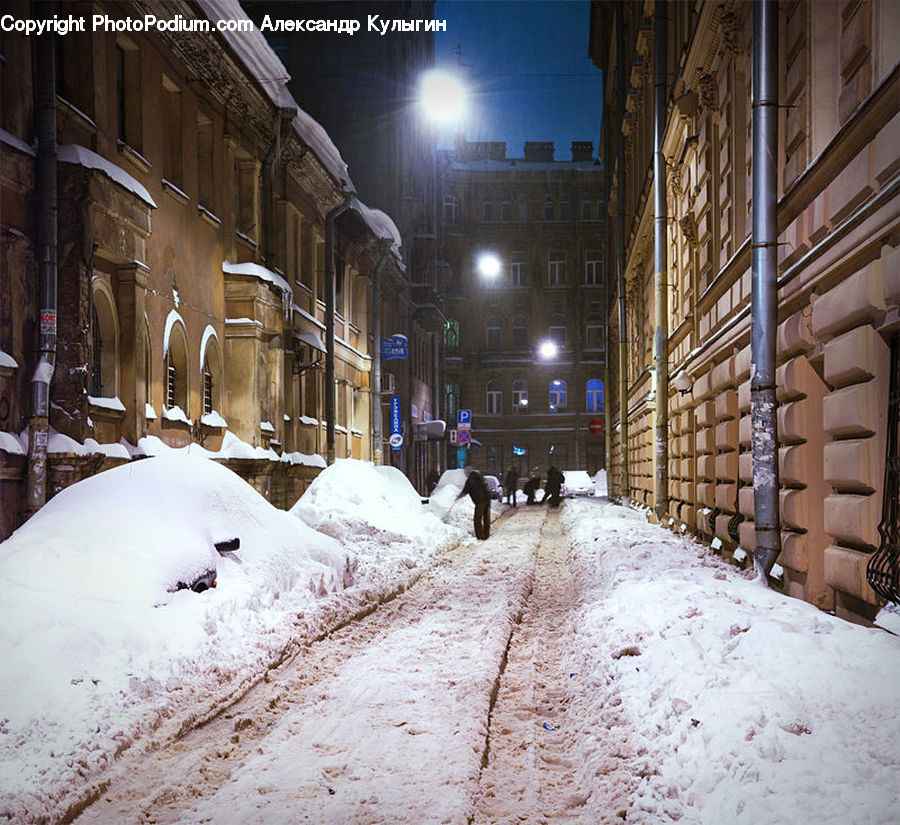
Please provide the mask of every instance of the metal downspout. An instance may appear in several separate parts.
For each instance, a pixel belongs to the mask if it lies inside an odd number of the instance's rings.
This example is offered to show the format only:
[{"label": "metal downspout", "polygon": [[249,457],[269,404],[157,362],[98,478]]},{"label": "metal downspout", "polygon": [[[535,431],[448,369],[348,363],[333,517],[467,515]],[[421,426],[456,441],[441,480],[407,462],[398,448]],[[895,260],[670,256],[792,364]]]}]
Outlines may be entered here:
[{"label": "metal downspout", "polygon": [[380,466],[383,462],[383,438],[382,431],[383,427],[381,397],[381,380],[382,370],[381,349],[382,327],[381,309],[382,299],[382,268],[391,244],[391,240],[382,240],[383,250],[373,274],[373,302],[374,306],[373,323],[374,352],[373,357],[372,431],[373,445],[373,461],[376,466]]},{"label": "metal downspout", "polygon": [[[611,177],[610,168],[613,135],[611,125],[604,120],[606,127],[604,131],[605,138],[603,155],[605,167],[604,175],[605,179],[606,208],[605,221],[605,241],[607,253],[607,264],[604,268],[604,293],[606,297],[604,308],[604,336],[603,401],[605,454],[604,467],[607,478],[607,495],[611,495],[613,457],[612,434],[612,408],[611,404],[612,392],[609,384],[611,343],[609,316],[610,312],[609,299],[611,292],[610,275],[612,268],[609,258],[609,251],[612,247],[612,235],[609,210],[611,191]],[[604,117],[608,117],[608,113],[604,112]]]},{"label": "metal downspout", "polygon": [[328,466],[335,462],[335,350],[334,332],[336,289],[335,264],[335,222],[337,217],[350,207],[350,198],[345,195],[345,199],[328,213],[325,220],[325,248],[326,268],[325,299],[325,331],[326,335],[325,380],[326,448],[326,462]]},{"label": "metal downspout", "polygon": [[[44,33],[37,38],[36,57],[37,104],[36,127],[38,140],[37,175],[36,187],[38,204],[37,229],[39,268],[39,307],[40,313],[39,358],[31,383],[31,415],[29,421],[29,435],[26,506],[29,516],[46,503],[48,474],[47,459],[50,386],[55,369],[57,348],[57,277],[57,147],[56,140],[55,39],[53,33]],[[49,19],[52,12],[51,3],[42,3],[38,6]]]},{"label": "metal downspout", "polygon": [[658,519],[662,520],[668,509],[668,304],[667,277],[667,236],[666,165],[663,147],[665,128],[667,95],[666,74],[666,0],[656,0],[654,16],[654,251],[655,287],[655,327],[653,345],[653,360],[655,375],[655,398],[656,410],[654,455],[655,460],[654,507]]},{"label": "metal downspout", "polygon": [[779,482],[776,383],[777,283],[777,232],[776,227],[778,88],[777,64],[778,56],[777,0],[758,0],[754,3],[752,132],[753,154],[752,183],[752,213],[751,387],[752,457],[756,545],[754,559],[757,570],[768,576],[780,552]]},{"label": "metal downspout", "polygon": [[622,128],[624,122],[626,94],[623,11],[622,6],[618,6],[616,12],[618,111],[620,126],[617,136],[617,169],[618,183],[617,226],[617,275],[619,342],[618,351],[619,377],[619,412],[621,468],[621,488],[622,504],[626,503],[630,497],[629,463],[628,456],[628,411],[627,330],[625,284],[625,188],[624,184],[625,154],[625,143]]}]

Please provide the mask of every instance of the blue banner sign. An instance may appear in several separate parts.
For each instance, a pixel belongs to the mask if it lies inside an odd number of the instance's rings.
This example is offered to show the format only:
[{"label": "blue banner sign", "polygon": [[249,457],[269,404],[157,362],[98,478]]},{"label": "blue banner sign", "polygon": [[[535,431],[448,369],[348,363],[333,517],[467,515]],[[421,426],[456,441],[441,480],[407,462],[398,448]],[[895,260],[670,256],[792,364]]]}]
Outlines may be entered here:
[{"label": "blue banner sign", "polygon": [[408,341],[406,336],[401,334],[396,334],[388,338],[386,337],[381,339],[381,356],[382,360],[405,360],[408,356]]},{"label": "blue banner sign", "polygon": [[403,442],[401,415],[401,401],[400,396],[394,395],[390,397],[390,418],[391,434],[389,440],[390,446],[392,451],[398,451],[402,448]]}]

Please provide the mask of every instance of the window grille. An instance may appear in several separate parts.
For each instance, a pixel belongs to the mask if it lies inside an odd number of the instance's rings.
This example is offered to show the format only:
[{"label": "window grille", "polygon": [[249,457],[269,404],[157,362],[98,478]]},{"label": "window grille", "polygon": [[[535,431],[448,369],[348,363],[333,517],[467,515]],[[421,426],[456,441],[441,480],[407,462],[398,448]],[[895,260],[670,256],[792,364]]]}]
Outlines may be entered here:
[{"label": "window grille", "polygon": [[208,371],[204,371],[203,376],[203,408],[204,414],[211,413],[213,410],[213,389],[212,374]]},{"label": "window grille", "polygon": [[167,368],[166,406],[170,408],[176,406],[176,367],[170,363],[167,364]]}]

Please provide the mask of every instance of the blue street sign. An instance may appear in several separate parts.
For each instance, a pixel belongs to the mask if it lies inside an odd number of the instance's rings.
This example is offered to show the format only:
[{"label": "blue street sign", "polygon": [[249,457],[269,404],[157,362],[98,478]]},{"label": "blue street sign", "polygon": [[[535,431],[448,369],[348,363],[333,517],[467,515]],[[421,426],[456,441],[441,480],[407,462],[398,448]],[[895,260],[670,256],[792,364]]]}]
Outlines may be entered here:
[{"label": "blue street sign", "polygon": [[467,429],[471,428],[471,415],[472,417],[471,409],[458,409],[458,416],[457,425],[458,429]]},{"label": "blue street sign", "polygon": [[397,451],[401,449],[403,444],[402,426],[401,419],[401,401],[400,396],[394,395],[390,397],[390,416],[391,434],[389,440],[392,451]]},{"label": "blue street sign", "polygon": [[381,338],[381,356],[382,360],[403,360],[408,358],[408,341],[406,336],[401,334],[396,334],[388,338],[388,337]]}]

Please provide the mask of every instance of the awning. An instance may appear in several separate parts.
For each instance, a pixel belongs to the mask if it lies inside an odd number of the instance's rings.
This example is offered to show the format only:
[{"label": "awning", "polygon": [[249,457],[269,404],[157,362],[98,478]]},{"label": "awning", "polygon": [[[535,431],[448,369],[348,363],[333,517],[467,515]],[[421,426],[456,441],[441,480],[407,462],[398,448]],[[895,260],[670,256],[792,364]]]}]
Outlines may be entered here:
[{"label": "awning", "polygon": [[313,348],[314,349],[324,353],[327,351],[325,346],[318,334],[310,331],[310,332],[295,333],[295,339]]}]

